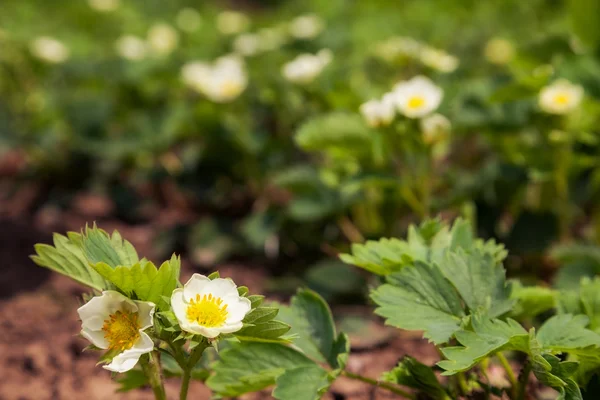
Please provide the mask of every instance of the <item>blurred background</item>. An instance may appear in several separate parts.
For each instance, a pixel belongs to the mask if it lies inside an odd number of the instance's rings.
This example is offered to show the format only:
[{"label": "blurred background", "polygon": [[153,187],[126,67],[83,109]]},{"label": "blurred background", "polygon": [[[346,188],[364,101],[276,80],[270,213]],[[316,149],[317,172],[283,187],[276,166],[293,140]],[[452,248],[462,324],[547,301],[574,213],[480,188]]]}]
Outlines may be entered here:
[{"label": "blurred background", "polygon": [[[0,276],[0,399],[109,399],[118,386],[94,366],[94,357],[80,353],[85,344],[73,335],[79,330],[74,304],[82,288],[35,266],[28,258],[36,242],[51,243],[51,233],[76,230],[93,221],[106,230],[118,229],[147,258],[160,262],[176,252],[182,255],[186,273],[216,271],[275,299],[284,300],[301,285],[318,290],[339,312],[341,324],[353,334],[353,348],[369,350],[354,356],[353,361],[366,370],[383,370],[405,352],[435,361],[435,351],[417,338],[396,338],[368,316],[368,276],[336,259],[353,241],[404,236],[409,225],[430,216],[467,218],[480,236],[504,243],[511,254],[506,266],[513,277],[562,289],[576,289],[582,276],[595,276],[600,270],[600,100],[600,2],[596,0],[417,0],[202,1],[180,0],[2,0],[0,7],[0,256],[3,261]],[[364,104],[394,91],[396,83],[425,75],[444,95],[431,118],[415,118]],[[572,101],[547,104],[542,94],[558,82]],[[340,387],[335,398],[369,398],[361,387]],[[118,398],[151,398],[143,388]],[[192,394],[209,396],[200,383]]]}]

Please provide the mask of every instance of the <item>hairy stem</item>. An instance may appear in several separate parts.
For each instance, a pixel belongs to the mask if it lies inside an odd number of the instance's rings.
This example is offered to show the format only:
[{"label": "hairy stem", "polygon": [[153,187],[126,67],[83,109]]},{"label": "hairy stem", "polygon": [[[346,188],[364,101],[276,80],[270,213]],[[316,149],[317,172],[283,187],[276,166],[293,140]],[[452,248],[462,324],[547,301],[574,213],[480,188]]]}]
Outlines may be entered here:
[{"label": "hairy stem", "polygon": [[513,399],[517,397],[517,393],[519,386],[519,384],[517,380],[513,370],[505,356],[499,352],[496,356],[505,370],[512,389],[512,397]]},{"label": "hairy stem", "polygon": [[389,391],[393,393],[401,396],[407,399],[416,400],[416,396],[401,389],[394,385],[390,383],[384,382],[380,382],[373,379],[356,374],[347,371],[343,371],[342,375],[352,379],[367,383],[373,386],[380,387]]},{"label": "hairy stem", "polygon": [[186,400],[187,398],[191,376],[191,372],[200,359],[204,351],[209,345],[208,341],[204,341],[194,348],[191,352],[185,366],[182,367],[183,371],[182,382],[180,392],[180,400]]},{"label": "hairy stem", "polygon": [[159,352],[154,351],[148,354],[148,358],[144,357],[140,358],[140,363],[143,371],[146,376],[153,391],[156,400],[166,400],[166,395],[164,387],[163,382],[160,363]]}]

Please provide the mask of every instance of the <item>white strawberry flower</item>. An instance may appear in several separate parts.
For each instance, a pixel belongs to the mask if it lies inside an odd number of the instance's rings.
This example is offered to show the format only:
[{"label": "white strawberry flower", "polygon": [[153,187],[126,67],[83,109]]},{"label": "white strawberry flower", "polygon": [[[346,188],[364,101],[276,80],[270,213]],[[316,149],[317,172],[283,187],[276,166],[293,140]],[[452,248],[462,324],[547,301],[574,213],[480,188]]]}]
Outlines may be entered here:
[{"label": "white strawberry flower", "polygon": [[443,90],[437,86],[429,79],[423,76],[417,76],[409,80],[401,82],[395,86],[393,91],[397,108],[399,112],[409,118],[421,118],[435,111],[439,106],[443,97]]},{"label": "white strawberry flower", "polygon": [[143,331],[153,325],[153,317],[155,310],[155,305],[150,302],[131,300],[117,291],[103,291],[101,296],[94,297],[87,303],[77,310],[82,323],[81,335],[87,339],[96,347],[119,352],[108,365],[104,365],[103,368],[120,373],[128,371],[136,365],[141,355],[151,352],[154,347],[153,340]]},{"label": "white strawberry flower", "polygon": [[133,61],[139,61],[145,58],[147,53],[147,47],[146,42],[142,39],[136,36],[132,35],[124,35],[117,40],[115,44],[115,48],[118,54],[122,57],[128,60]]},{"label": "white strawberry flower", "polygon": [[395,116],[395,110],[394,93],[388,93],[380,100],[374,99],[362,104],[359,109],[364,118],[369,126],[373,127],[386,126],[391,123]]},{"label": "white strawberry flower", "polygon": [[423,64],[431,68],[441,72],[448,73],[455,71],[459,65],[459,61],[456,57],[445,52],[445,51],[429,47],[425,47],[422,51],[420,55],[420,59]]},{"label": "white strawberry flower", "polygon": [[283,76],[290,82],[298,84],[307,84],[313,81],[332,60],[332,52],[328,49],[324,49],[315,54],[310,54],[306,53],[300,55],[293,60],[285,64],[282,69]]},{"label": "white strawberry flower", "polygon": [[88,3],[90,7],[97,11],[102,12],[110,12],[115,10],[119,7],[120,3],[120,0],[88,0]]},{"label": "white strawberry flower", "polygon": [[42,36],[33,40],[30,44],[30,50],[33,55],[39,59],[49,63],[56,64],[64,62],[69,58],[70,52],[68,48],[61,42],[53,37],[46,36]]},{"label": "white strawberry flower", "polygon": [[241,329],[243,325],[242,321],[251,308],[250,300],[239,295],[236,284],[230,279],[217,278],[212,280],[205,276],[195,273],[183,287],[173,291],[171,298],[171,306],[182,330],[188,332],[201,335],[207,338],[213,338],[225,333],[232,333]]},{"label": "white strawberry flower", "polygon": [[166,55],[170,53],[178,46],[179,40],[179,33],[171,26],[164,23],[156,23],[149,29],[147,38],[149,47],[158,55]]},{"label": "white strawberry flower", "polygon": [[435,113],[424,118],[420,120],[420,127],[422,132],[422,136],[425,143],[429,144],[433,144],[439,142],[447,137],[451,130],[451,124],[450,120],[441,114]]},{"label": "white strawberry flower", "polygon": [[243,60],[234,55],[228,55],[217,59],[213,65],[197,61],[189,63],[183,66],[182,71],[182,77],[184,82],[193,89],[203,94],[211,100],[220,103],[230,102],[239,96],[246,89],[248,82]]},{"label": "white strawberry flower", "polygon": [[539,96],[539,105],[542,110],[551,114],[566,114],[572,111],[578,107],[583,99],[584,91],[582,86],[573,84],[567,80],[561,79],[541,89]]},{"label": "white strawberry flower", "polygon": [[243,33],[236,37],[233,42],[232,45],[235,52],[243,56],[254,56],[261,50],[260,45],[260,38],[258,34],[252,33]]},{"label": "white strawberry flower", "polygon": [[314,14],[306,14],[297,17],[292,20],[290,24],[289,29],[291,36],[298,39],[312,39],[318,36],[323,30],[325,26],[324,22],[318,15]]}]

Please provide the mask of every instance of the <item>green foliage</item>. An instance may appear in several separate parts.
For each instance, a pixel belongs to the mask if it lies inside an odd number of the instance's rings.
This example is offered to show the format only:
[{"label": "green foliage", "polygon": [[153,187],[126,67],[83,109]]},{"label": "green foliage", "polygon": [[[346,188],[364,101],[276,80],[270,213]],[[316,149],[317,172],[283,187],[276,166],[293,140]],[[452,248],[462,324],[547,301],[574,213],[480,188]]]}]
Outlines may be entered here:
[{"label": "green foliage", "polygon": [[69,232],[66,237],[55,233],[53,237],[54,246],[43,244],[36,244],[35,248],[37,255],[31,256],[32,259],[37,265],[48,268],[54,271],[67,276],[78,282],[97,290],[109,289],[113,286],[99,274],[90,266],[85,254],[83,247],[84,236],[73,232]]},{"label": "green foliage", "polygon": [[383,374],[381,380],[387,382],[398,384],[415,389],[435,400],[445,400],[450,399],[449,395],[439,382],[435,374],[431,368],[423,364],[411,357],[405,356],[395,368]]},{"label": "green foliage", "polygon": [[118,231],[114,231],[112,236],[106,232],[98,228],[94,225],[92,229],[86,226],[83,238],[83,247],[87,258],[91,264],[104,263],[113,268],[120,266],[131,266],[138,263],[139,259],[136,251],[132,244],[122,238]]},{"label": "green foliage", "polygon": [[532,318],[542,313],[556,308],[557,304],[558,292],[549,288],[538,286],[524,286],[518,281],[510,281],[512,290],[511,294],[511,298],[516,301],[514,306],[510,313],[514,317],[520,319]]},{"label": "green foliage", "polygon": [[597,333],[600,333],[600,278],[595,278],[594,280],[586,279],[581,280],[579,291],[564,291],[559,294],[559,312],[566,313],[586,315],[589,319],[589,328]]},{"label": "green foliage", "polygon": [[178,256],[173,255],[170,261],[166,261],[157,269],[155,265],[151,262],[143,260],[131,265],[113,267],[103,262],[96,263],[93,267],[100,275],[109,281],[128,296],[133,296],[140,300],[153,302],[161,309],[166,310],[169,306],[165,300],[165,297],[169,298],[173,290],[178,287],[180,268],[180,260]]},{"label": "green foliage", "polygon": [[[290,325],[274,319],[278,316],[280,309],[276,307],[262,306],[263,296],[252,295],[247,297],[251,300],[251,310],[246,316],[243,321],[244,325],[242,329],[234,333],[235,337],[241,341],[246,342],[286,343],[289,343],[291,336],[285,335],[291,329]],[[247,288],[243,291],[247,292]]]},{"label": "green foliage", "polygon": [[276,387],[273,392],[273,397],[280,400],[319,400],[329,387],[330,381],[328,372],[316,365],[311,365],[287,370],[276,379]]}]

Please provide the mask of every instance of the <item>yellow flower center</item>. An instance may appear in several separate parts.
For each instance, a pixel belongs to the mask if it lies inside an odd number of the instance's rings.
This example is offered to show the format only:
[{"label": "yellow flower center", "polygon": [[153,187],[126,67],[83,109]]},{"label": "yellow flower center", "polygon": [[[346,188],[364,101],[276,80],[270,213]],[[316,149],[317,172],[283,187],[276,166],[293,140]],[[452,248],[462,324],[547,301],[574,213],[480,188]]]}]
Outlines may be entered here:
[{"label": "yellow flower center", "polygon": [[195,299],[190,299],[190,304],[187,309],[186,314],[189,321],[197,323],[202,326],[207,327],[216,327],[221,326],[225,323],[228,313],[226,304],[223,304],[223,300],[210,294],[201,297],[197,294]]},{"label": "yellow flower center", "polygon": [[139,339],[140,335],[139,331],[140,327],[137,313],[126,311],[118,311],[114,314],[112,314],[104,322],[102,329],[105,333],[104,337],[109,343],[109,349],[114,349],[122,351],[131,348],[135,342]]},{"label": "yellow flower center", "polygon": [[565,105],[569,103],[570,97],[568,94],[562,93],[563,94],[559,94],[554,97],[554,102],[557,104],[561,105]]},{"label": "yellow flower center", "polygon": [[240,90],[240,85],[238,82],[229,80],[231,81],[225,81],[222,86],[221,89],[224,96],[231,97],[237,95]]},{"label": "yellow flower center", "polygon": [[408,101],[407,106],[412,109],[416,109],[422,107],[425,103],[425,99],[421,96],[413,96],[415,97],[411,97]]}]

